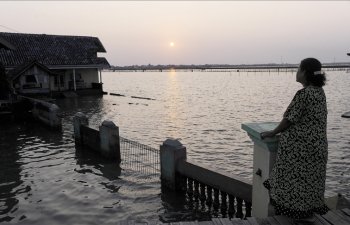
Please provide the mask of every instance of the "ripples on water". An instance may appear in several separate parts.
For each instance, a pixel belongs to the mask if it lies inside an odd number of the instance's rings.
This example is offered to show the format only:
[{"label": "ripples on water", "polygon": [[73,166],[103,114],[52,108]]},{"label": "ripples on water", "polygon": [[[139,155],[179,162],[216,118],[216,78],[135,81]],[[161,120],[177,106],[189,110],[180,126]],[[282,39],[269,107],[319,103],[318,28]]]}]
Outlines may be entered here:
[{"label": "ripples on water", "polygon": [[[95,154],[74,149],[73,131],[72,122],[74,114],[79,111],[86,113],[89,118],[90,126],[97,128],[104,119],[110,119],[120,126],[120,135],[158,149],[160,144],[168,137],[182,138],[181,142],[186,145],[189,157],[199,162],[209,164],[227,172],[231,172],[246,178],[251,178],[252,162],[252,142],[241,128],[241,123],[257,121],[279,121],[285,109],[300,86],[295,80],[295,73],[243,73],[223,72],[219,73],[158,72],[154,73],[103,73],[104,90],[125,95],[124,97],[106,95],[102,97],[83,97],[76,99],[63,99],[56,102],[63,109],[64,120],[62,132],[51,131],[46,128],[34,123],[1,124],[0,137],[0,222],[7,221],[14,224],[111,224],[120,219],[152,219],[168,221],[206,218],[200,211],[191,214],[185,205],[186,200],[161,190],[158,175],[150,175],[131,167],[120,169],[116,164],[103,160]],[[348,134],[350,126],[350,119],[340,118],[341,113],[350,110],[349,74],[342,72],[328,72],[328,85],[324,87],[327,95],[329,113],[328,118],[329,160],[327,174],[327,195],[342,193],[350,197],[350,177],[349,154],[350,138]],[[148,97],[156,100],[137,99],[130,96]]]},{"label": "ripples on water", "polygon": [[141,173],[135,174],[135,170],[124,169],[123,173],[117,164],[104,160],[94,153],[80,150],[76,151],[72,137],[72,126],[65,125],[62,133],[49,130],[32,123],[2,126],[1,136],[0,193],[0,222],[8,222],[16,224],[114,224],[118,220],[132,218],[146,218],[158,219],[156,212],[161,211],[159,176],[151,176]]},{"label": "ripples on water", "polygon": [[[171,72],[167,73],[105,73],[105,91],[127,95],[125,97],[105,96],[107,109],[101,118],[109,118],[119,124],[121,131],[131,138],[156,147],[167,137],[181,138],[183,143],[187,146],[189,157],[203,163],[215,164],[220,169],[238,174],[246,178],[251,178],[252,160],[252,142],[241,128],[241,123],[259,121],[280,121],[282,114],[301,85],[295,81],[295,73],[251,73],[243,72],[239,73],[229,72],[208,73]],[[350,110],[350,90],[347,86],[350,82],[350,73],[329,71],[327,77],[328,81],[325,89],[328,105],[328,124],[329,158],[327,184],[327,194],[329,195],[339,192],[350,196],[350,180],[349,151],[350,137],[348,133],[350,126],[350,119],[341,118],[340,115]],[[157,101],[151,101],[129,98],[133,95],[153,98]]]}]

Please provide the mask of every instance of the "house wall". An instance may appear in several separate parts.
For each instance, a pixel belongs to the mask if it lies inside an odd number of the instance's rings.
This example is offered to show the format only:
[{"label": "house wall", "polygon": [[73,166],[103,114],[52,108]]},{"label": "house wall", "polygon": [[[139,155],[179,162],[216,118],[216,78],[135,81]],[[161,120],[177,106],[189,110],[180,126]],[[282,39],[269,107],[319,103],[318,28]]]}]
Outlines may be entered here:
[{"label": "house wall", "polygon": [[87,88],[92,88],[91,82],[92,83],[98,83],[99,81],[99,75],[98,70],[97,68],[93,68],[91,69],[78,69],[76,70],[76,74],[81,74],[81,79],[84,81],[86,89]]},{"label": "house wall", "polygon": [[[99,77],[98,70],[97,68],[93,68],[91,69],[75,69],[75,77],[77,89],[89,88],[93,88],[92,87],[91,83],[98,83],[99,81]],[[65,73],[67,85],[67,87],[73,89],[73,69],[69,70],[68,69]]]},{"label": "house wall", "polygon": [[[73,79],[73,69],[68,69],[63,71],[61,70],[53,71],[61,75],[56,76],[56,78],[55,77],[51,77],[50,86],[51,86],[51,90],[55,91],[59,91],[74,90]],[[92,88],[92,83],[99,83],[99,72],[97,68],[93,68],[89,69],[75,69],[75,73],[76,87],[78,89]],[[57,79],[60,79],[60,86],[59,84]],[[61,78],[58,76],[62,76]]]},{"label": "house wall", "polygon": [[[48,93],[50,90],[50,75],[45,71],[34,65],[13,81],[13,84],[16,90],[22,93]],[[34,75],[35,79],[30,79],[30,81],[28,81],[27,77],[29,77],[33,78]]]}]

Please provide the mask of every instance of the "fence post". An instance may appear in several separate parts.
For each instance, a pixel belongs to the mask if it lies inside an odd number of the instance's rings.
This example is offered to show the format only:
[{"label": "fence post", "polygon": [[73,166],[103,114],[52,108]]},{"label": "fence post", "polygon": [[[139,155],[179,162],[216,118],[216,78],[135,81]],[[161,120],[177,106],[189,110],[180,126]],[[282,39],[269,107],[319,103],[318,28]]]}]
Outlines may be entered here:
[{"label": "fence post", "polygon": [[269,131],[274,129],[279,123],[273,122],[263,122],[261,123],[250,123],[242,124],[242,129],[246,131],[251,139],[252,139],[254,144],[253,161],[253,177],[252,210],[252,214],[254,217],[263,218],[274,215],[273,205],[271,207],[270,200],[268,190],[263,186],[263,182],[269,177],[270,173],[275,162],[279,140],[278,137],[268,138],[261,140],[260,134],[265,131]]},{"label": "fence post", "polygon": [[82,137],[81,136],[81,128],[80,130],[81,125],[89,126],[88,125],[88,119],[86,115],[80,112],[79,112],[77,113],[76,113],[73,119],[74,133],[75,141],[77,144],[81,144]]},{"label": "fence post", "polygon": [[118,163],[121,162],[120,149],[119,126],[118,128],[113,122],[109,120],[105,120],[99,128],[100,134],[100,148],[102,155],[109,158],[116,159]]},{"label": "fence post", "polygon": [[161,172],[161,176],[162,184],[163,184],[167,187],[173,190],[176,190],[176,182],[180,182],[176,179],[176,165],[178,161],[187,159],[186,158],[186,147],[182,145],[183,144],[179,141],[175,139],[170,138],[170,139],[165,140],[161,146],[160,147],[160,156]]}]

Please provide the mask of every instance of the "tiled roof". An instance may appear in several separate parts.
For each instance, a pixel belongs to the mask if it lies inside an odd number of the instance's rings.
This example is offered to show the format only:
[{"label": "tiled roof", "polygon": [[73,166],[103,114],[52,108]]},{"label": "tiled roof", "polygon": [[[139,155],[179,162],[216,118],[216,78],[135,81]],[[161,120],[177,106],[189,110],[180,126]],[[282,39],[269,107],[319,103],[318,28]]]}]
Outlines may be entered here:
[{"label": "tiled roof", "polygon": [[16,67],[28,61],[36,60],[40,63],[48,67],[55,66],[88,66],[109,67],[109,64],[105,58],[97,57],[97,52],[106,52],[101,42],[97,37],[77,36],[52,35],[40,34],[8,33],[0,32],[0,62],[2,62],[5,67]]}]

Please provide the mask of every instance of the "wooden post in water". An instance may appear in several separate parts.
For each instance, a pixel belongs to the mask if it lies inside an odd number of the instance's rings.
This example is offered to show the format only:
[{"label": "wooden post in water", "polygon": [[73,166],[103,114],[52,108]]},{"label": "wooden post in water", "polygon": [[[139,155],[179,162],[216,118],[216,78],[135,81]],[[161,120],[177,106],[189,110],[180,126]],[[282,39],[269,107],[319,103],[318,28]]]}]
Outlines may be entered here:
[{"label": "wooden post in water", "polygon": [[274,122],[265,122],[261,123],[252,123],[242,124],[242,129],[246,131],[254,143],[253,164],[253,176],[252,211],[252,216],[260,218],[265,218],[274,214],[273,206],[271,206],[270,201],[268,190],[263,186],[263,182],[269,177],[270,173],[275,162],[277,152],[278,142],[279,141],[278,137],[268,138],[261,140],[260,134],[265,131],[269,131],[274,129],[278,124]]},{"label": "wooden post in water", "polygon": [[115,159],[116,159],[119,164],[121,162],[120,149],[119,128],[113,122],[109,120],[105,120],[99,128],[100,136],[100,150],[102,155],[108,158]]},{"label": "wooden post in water", "polygon": [[77,113],[76,113],[73,119],[74,133],[75,140],[76,144],[81,144],[82,137],[81,136],[81,129],[80,129],[82,125],[88,126],[89,124],[88,119],[86,115],[80,112],[79,112]]},{"label": "wooden post in water", "polygon": [[178,161],[187,159],[186,158],[186,147],[182,145],[183,144],[179,141],[175,139],[170,138],[163,142],[163,143],[160,147],[160,154],[161,172],[161,176],[162,184],[169,188],[173,190],[176,190],[176,183],[180,181],[176,178],[176,165]]}]

